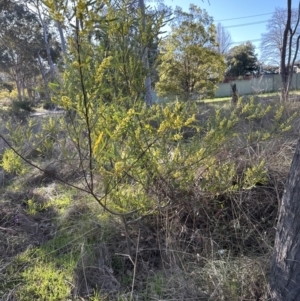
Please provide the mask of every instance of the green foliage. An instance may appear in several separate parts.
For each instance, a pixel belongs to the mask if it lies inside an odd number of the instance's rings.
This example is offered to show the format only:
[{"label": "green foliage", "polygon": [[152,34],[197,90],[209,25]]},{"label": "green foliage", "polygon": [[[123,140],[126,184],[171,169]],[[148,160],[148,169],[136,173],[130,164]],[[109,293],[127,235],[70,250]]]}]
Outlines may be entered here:
[{"label": "green foliage", "polygon": [[180,9],[176,9],[175,14],[176,18],[172,25],[172,33],[167,37],[162,45],[161,63],[158,68],[160,79],[156,85],[156,89],[159,95],[165,95],[176,94],[186,100],[190,99],[196,93],[209,97],[213,96],[214,92],[217,88],[216,84],[222,80],[225,69],[224,57],[212,50],[212,46],[216,46],[215,38],[216,32],[211,18],[207,15],[206,11],[201,9],[194,5],[190,5],[190,13],[185,13]]},{"label": "green foliage", "polygon": [[228,69],[227,74],[231,75],[232,76],[241,76],[245,75],[249,72],[252,73],[252,72],[257,70],[258,68],[257,62],[258,64],[257,56],[255,53],[255,46],[250,42],[246,42],[246,43],[236,46],[230,49],[228,54],[227,57],[227,63]]},{"label": "green foliage", "polygon": [[40,142],[34,145],[37,151],[38,151],[45,156],[50,156],[52,153],[55,145],[58,141],[59,137],[59,132],[60,128],[59,123],[60,123],[59,118],[52,117],[48,117],[50,118],[44,120],[41,131],[35,134],[35,141],[36,141]]},{"label": "green foliage", "polygon": [[20,100],[22,98],[21,91],[24,82],[23,78],[29,79],[29,78],[37,73],[39,69],[37,57],[38,52],[44,47],[43,37],[37,17],[24,3],[19,3],[15,1],[7,2],[6,8],[0,11],[1,34],[0,47],[0,68],[11,76],[18,85],[18,96]]},{"label": "green foliage", "polygon": [[16,101],[18,98],[18,93],[16,89],[14,89],[11,91],[5,89],[1,89],[0,92],[0,97],[1,101],[5,100]]},{"label": "green foliage", "polygon": [[[73,299],[72,291],[81,272],[79,268],[84,260],[91,260],[91,256],[95,256],[93,252],[95,245],[101,246],[102,232],[102,227],[96,226],[102,223],[101,219],[92,214],[83,203],[70,206],[70,200],[71,196],[69,193],[57,196],[46,203],[44,208],[51,208],[58,212],[58,218],[52,223],[56,223],[55,228],[60,230],[39,246],[32,246],[23,252],[19,251],[19,254],[4,271],[5,275],[1,274],[0,289],[1,293],[11,289],[15,300],[43,300],[47,301],[66,300]],[[37,202],[33,199],[27,201],[29,214],[35,214],[40,208]],[[87,259],[81,258],[83,245],[87,254]],[[111,234],[115,230],[110,228],[106,225],[103,229]],[[81,292],[77,292],[75,298]]]},{"label": "green foliage", "polygon": [[[238,102],[239,112],[240,115],[248,124],[249,129],[246,136],[249,145],[270,139],[290,130],[293,122],[298,115],[295,111],[291,116],[286,116],[284,106],[277,104],[271,106],[270,104],[267,105],[259,101],[257,102],[254,97],[250,97],[248,102],[243,103],[243,98],[240,98]],[[266,125],[262,123],[263,119],[265,124],[270,118],[271,124]]]},{"label": "green foliage", "polygon": [[[164,24],[164,12],[151,13],[146,10],[145,16],[146,20],[143,22],[142,12],[139,9],[135,10],[131,10],[131,3],[127,0],[123,0],[117,5],[107,2],[91,7],[87,1],[75,1],[74,8],[78,22],[75,29],[76,33],[74,36],[69,38],[69,48],[70,52],[68,64],[68,71],[65,75],[65,83],[72,85],[74,91],[73,95],[68,95],[71,99],[82,96],[83,88],[85,97],[95,98],[95,105],[99,102],[109,103],[118,98],[121,105],[125,105],[129,108],[132,102],[140,101],[144,98],[145,92],[144,82],[146,78],[153,71],[146,68],[143,61],[143,57],[147,54],[147,47],[150,47],[157,42],[160,29]],[[64,18],[63,12],[65,7],[61,6],[56,9],[49,3],[52,13],[57,19]],[[93,76],[89,82],[85,82],[83,86],[78,73],[85,77]],[[152,68],[154,68],[155,63],[152,57]],[[78,53],[78,42],[80,45],[80,53]],[[96,15],[94,10],[99,10]],[[78,41],[76,35],[80,37]],[[85,7],[84,11],[81,7]],[[87,101],[83,99],[79,101]]]},{"label": "green foliage", "polygon": [[[142,104],[135,104],[128,110],[113,103],[100,105],[90,112],[89,119],[93,126],[90,133],[91,142],[89,150],[82,148],[86,155],[91,154],[92,171],[86,164],[86,172],[90,174],[90,180],[99,173],[103,181],[101,190],[105,193],[104,201],[105,207],[114,212],[121,213],[135,212],[133,216],[143,215],[177,200],[176,194],[182,191],[190,191],[195,184],[200,186],[202,190],[216,195],[242,188],[251,188],[257,183],[264,183],[266,178],[265,161],[255,162],[244,171],[244,175],[240,175],[236,186],[236,175],[237,163],[236,158],[226,154],[223,160],[219,158],[219,154],[238,151],[235,146],[237,141],[244,139],[245,133],[239,130],[239,125],[246,121],[251,139],[245,140],[245,144],[238,146],[242,149],[253,142],[257,143],[270,137],[282,133],[279,126],[260,128],[255,128],[267,114],[273,114],[279,118],[280,113],[275,110],[270,112],[270,106],[262,106],[251,101],[243,107],[231,108],[231,113],[224,109],[218,109],[204,122],[199,121],[192,112],[201,113],[201,109],[196,104],[170,103],[162,107],[156,104],[149,109]],[[73,119],[78,128],[85,128],[84,107],[78,106],[76,118]],[[81,143],[88,145],[88,138],[82,140],[77,131],[70,131],[71,136],[76,145]],[[89,182],[90,188],[93,182]]]},{"label": "green foliage", "polygon": [[0,166],[2,166],[2,167],[6,172],[19,175],[26,173],[26,170],[24,162],[21,157],[16,154],[12,149],[6,149],[4,153],[2,158]]},{"label": "green foliage", "polygon": [[39,300],[52,301],[62,301],[67,299],[70,294],[70,288],[68,284],[68,280],[71,280],[62,269],[58,269],[49,263],[45,265],[45,262],[37,262],[36,265],[25,270],[21,275],[21,276],[26,284],[19,289],[17,294],[20,300],[29,301]]},{"label": "green foliage", "polygon": [[[74,152],[65,154],[77,171],[80,167],[83,177],[83,185],[99,204],[111,213],[127,216],[126,220],[135,219],[181,200],[178,196],[192,190],[196,185],[203,191],[216,195],[243,188],[251,188],[258,182],[265,182],[264,161],[254,162],[242,171],[242,175],[237,175],[237,160],[229,154],[237,152],[237,140],[241,149],[265,139],[270,126],[262,129],[257,126],[265,116],[274,114],[270,107],[258,104],[251,100],[248,104],[239,104],[235,107],[211,110],[208,117],[196,103],[184,103],[179,101],[161,106],[146,107],[141,98],[142,90],[138,89],[144,81],[146,74],[140,56],[136,54],[142,38],[147,43],[152,41],[156,33],[151,36],[150,29],[159,28],[161,23],[154,24],[149,21],[149,28],[144,33],[140,28],[139,17],[127,14],[127,7],[124,3],[117,9],[106,4],[109,17],[106,23],[99,23],[97,30],[102,30],[102,34],[98,37],[107,43],[93,44],[89,38],[94,29],[91,25],[89,14],[83,11],[82,24],[77,29],[77,36],[70,40],[70,61],[64,73],[62,89],[57,91],[61,95],[54,98],[57,104],[71,113],[60,126],[69,130],[66,144],[73,145]],[[178,10],[178,23],[173,23],[173,32],[174,44],[168,44],[176,55],[186,54],[188,58],[205,59],[199,64],[193,65],[198,72],[204,64],[216,73],[210,73],[209,78],[200,76],[205,84],[201,89],[201,83],[196,80],[193,88],[208,92],[208,86],[210,91],[224,69],[223,58],[207,49],[214,41],[215,29],[208,15],[192,5],[190,15]],[[240,127],[246,120],[248,131],[240,131]],[[129,42],[133,42],[133,48],[127,48]],[[280,132],[280,127],[271,134]],[[189,28],[192,34],[186,34]],[[206,54],[211,58],[206,61]],[[248,134],[250,139],[244,139]]]},{"label": "green foliage", "polygon": [[265,184],[266,182],[266,174],[265,163],[266,163],[263,159],[260,163],[252,167],[246,169],[244,183],[247,188],[252,188],[256,183]]},{"label": "green foliage", "polygon": [[2,100],[10,99],[10,92],[5,90],[1,90],[0,93],[0,97],[2,103],[4,101]]},{"label": "green foliage", "polygon": [[71,205],[72,201],[72,200],[69,195],[65,194],[62,196],[60,196],[56,198],[51,199],[47,205],[47,206],[56,208],[57,211],[61,211],[62,212]]},{"label": "green foliage", "polygon": [[24,146],[28,143],[34,138],[34,132],[33,130],[35,126],[35,122],[31,119],[27,121],[21,121],[16,118],[12,118],[7,121],[5,125],[6,129],[9,134],[9,138],[11,142],[14,146],[20,147]]},{"label": "green foliage", "polygon": [[35,202],[34,198],[27,200],[27,205],[28,209],[25,211],[27,211],[29,215],[34,215],[38,213],[39,211],[43,209],[43,208],[39,203]]},{"label": "green foliage", "polygon": [[[60,129],[67,130],[69,135],[63,136],[61,147],[64,158],[77,174],[83,175],[80,188],[92,196],[109,213],[128,216],[128,220],[135,219],[181,200],[179,196],[192,190],[196,186],[205,192],[215,195],[252,187],[258,182],[263,183],[265,178],[264,161],[254,162],[245,168],[241,175],[237,175],[237,157],[230,155],[248,146],[266,139],[287,129],[292,120],[282,121],[281,109],[277,112],[271,111],[271,107],[256,103],[252,100],[245,104],[240,103],[235,107],[216,109],[206,114],[198,104],[179,101],[162,106],[156,105],[147,108],[142,100],[142,86],[148,71],[144,69],[139,46],[153,41],[162,23],[161,19],[149,19],[146,29],[142,29],[139,15],[128,14],[127,2],[122,2],[118,8],[106,4],[98,10],[107,12],[104,20],[93,14],[86,2],[80,1],[75,3],[78,21],[74,36],[70,37],[68,62],[63,77],[62,88],[52,85],[56,92],[54,99],[58,105],[69,112],[65,120],[59,122],[50,118],[38,136],[44,142],[34,146],[44,154],[51,151],[59,141],[58,134]],[[211,63],[205,62],[210,69],[217,61],[216,77],[211,74],[205,79],[204,92],[219,77],[224,66],[223,59],[208,51],[208,46],[214,43],[215,30],[211,19],[196,6],[191,6],[189,15],[177,9],[178,19],[173,25],[174,46],[169,42],[169,47],[179,47],[178,55],[187,54],[187,58],[192,57],[202,59],[205,53],[211,56]],[[260,127],[261,121],[268,115],[269,120],[276,119],[277,127]],[[100,40],[100,44],[92,40],[91,35]],[[201,69],[204,61],[194,69]],[[240,130],[245,123],[247,130]],[[62,8],[57,11],[58,18]],[[185,34],[191,28],[191,34]],[[195,79],[194,89],[198,84]]]}]

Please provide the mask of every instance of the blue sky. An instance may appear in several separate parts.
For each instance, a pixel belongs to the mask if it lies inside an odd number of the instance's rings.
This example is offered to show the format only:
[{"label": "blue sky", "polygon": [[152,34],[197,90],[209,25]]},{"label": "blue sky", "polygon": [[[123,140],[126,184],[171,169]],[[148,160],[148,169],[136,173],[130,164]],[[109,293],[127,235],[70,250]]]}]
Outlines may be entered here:
[{"label": "blue sky", "polygon": [[[192,3],[206,10],[209,15],[213,17],[216,24],[219,22],[230,32],[233,42],[241,42],[249,40],[256,46],[256,51],[259,55],[259,47],[260,41],[256,41],[261,38],[262,33],[266,32],[266,28],[267,20],[270,19],[276,7],[287,8],[287,0],[208,0],[197,0],[193,1],[185,0],[187,1],[173,0],[164,0],[165,4],[173,7],[180,6],[184,11],[188,11],[189,4]],[[298,1],[293,0],[293,6],[297,8]],[[246,26],[239,26],[242,24],[246,24],[248,23],[258,23]],[[228,19],[233,19],[235,20],[226,20]],[[238,45],[237,43],[232,46]],[[237,26],[235,27],[229,27],[231,26]],[[242,18],[240,19],[235,19],[236,18]],[[256,17],[249,17],[254,16]]]}]

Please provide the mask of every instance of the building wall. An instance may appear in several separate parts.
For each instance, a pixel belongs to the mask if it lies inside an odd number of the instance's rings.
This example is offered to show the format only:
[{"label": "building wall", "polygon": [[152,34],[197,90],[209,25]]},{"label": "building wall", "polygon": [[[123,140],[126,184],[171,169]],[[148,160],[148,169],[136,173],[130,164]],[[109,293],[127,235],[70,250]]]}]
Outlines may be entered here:
[{"label": "building wall", "polygon": [[[279,74],[266,74],[258,78],[254,78],[250,80],[236,80],[231,83],[236,83],[238,94],[241,95],[254,94],[268,92],[275,92],[281,89],[281,78]],[[230,83],[220,83],[215,93],[216,97],[226,97],[231,96],[231,88]],[[296,73],[298,74],[293,74],[291,89],[296,90],[300,89],[300,73]]]},{"label": "building wall", "polygon": [[[253,78],[249,80],[237,80],[230,83],[222,83],[218,84],[218,88],[215,93],[215,97],[231,97],[232,94],[231,89],[231,84],[236,83],[237,89],[239,95],[251,95],[261,93],[273,92],[277,92],[282,88],[281,80],[281,76],[278,74],[266,74],[258,78]],[[162,102],[179,99],[177,95],[170,95],[167,97],[158,97],[155,91],[153,91],[152,96],[153,102]],[[294,73],[292,81],[291,90],[300,90],[300,73]],[[195,99],[199,99],[199,95],[195,95]]]}]

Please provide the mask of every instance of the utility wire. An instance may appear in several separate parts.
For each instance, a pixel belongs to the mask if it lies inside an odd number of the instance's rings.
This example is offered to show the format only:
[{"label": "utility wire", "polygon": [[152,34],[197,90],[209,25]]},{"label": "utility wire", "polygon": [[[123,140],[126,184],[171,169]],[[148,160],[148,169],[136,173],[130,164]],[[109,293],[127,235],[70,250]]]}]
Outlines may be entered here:
[{"label": "utility wire", "polygon": [[269,15],[274,13],[264,13],[266,14],[261,14],[249,16],[235,18],[227,19],[219,20],[215,20],[215,22],[220,22],[233,20],[242,19],[255,17],[260,16]]},{"label": "utility wire", "polygon": [[228,28],[239,27],[252,25],[264,23],[268,22],[270,20],[264,20],[266,21],[261,21],[249,23],[238,24],[236,25],[225,26],[224,28]]}]

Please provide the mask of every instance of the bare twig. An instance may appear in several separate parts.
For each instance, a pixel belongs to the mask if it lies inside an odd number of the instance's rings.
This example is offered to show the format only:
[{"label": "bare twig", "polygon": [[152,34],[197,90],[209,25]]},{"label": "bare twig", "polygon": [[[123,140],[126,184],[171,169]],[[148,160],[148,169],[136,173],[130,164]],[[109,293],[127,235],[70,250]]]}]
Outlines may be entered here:
[{"label": "bare twig", "polygon": [[139,228],[138,239],[136,249],[136,254],[135,258],[134,267],[132,283],[132,287],[130,297],[130,301],[134,300],[133,299],[133,295],[135,282],[137,266],[137,261],[139,249],[140,232],[140,230]]}]

